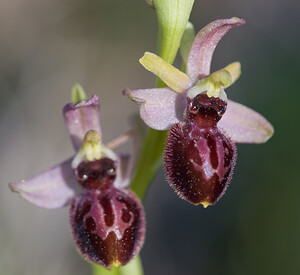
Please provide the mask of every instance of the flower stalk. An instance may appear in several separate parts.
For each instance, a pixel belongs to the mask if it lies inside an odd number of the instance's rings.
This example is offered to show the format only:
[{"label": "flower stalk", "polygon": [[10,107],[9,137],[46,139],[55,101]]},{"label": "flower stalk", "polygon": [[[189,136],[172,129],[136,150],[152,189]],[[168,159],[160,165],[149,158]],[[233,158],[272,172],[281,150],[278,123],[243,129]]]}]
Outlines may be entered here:
[{"label": "flower stalk", "polygon": [[125,266],[119,268],[115,267],[112,267],[111,271],[105,268],[100,265],[95,264],[91,264],[92,271],[94,275],[141,275],[145,274],[143,272],[142,264],[139,256],[138,256],[135,258],[129,263]]}]

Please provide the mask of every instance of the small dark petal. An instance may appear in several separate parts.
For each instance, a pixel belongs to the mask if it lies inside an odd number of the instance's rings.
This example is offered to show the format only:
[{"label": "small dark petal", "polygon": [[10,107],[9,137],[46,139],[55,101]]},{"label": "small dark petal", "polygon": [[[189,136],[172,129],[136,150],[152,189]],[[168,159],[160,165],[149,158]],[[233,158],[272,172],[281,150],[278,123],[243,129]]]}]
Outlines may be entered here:
[{"label": "small dark petal", "polygon": [[234,144],[221,133],[217,127],[211,127],[202,128],[196,123],[187,119],[187,122],[175,124],[170,131],[167,139],[164,158],[164,162],[167,178],[170,184],[175,190],[179,196],[193,204],[197,205],[201,203],[205,206],[216,203],[224,193],[230,181],[236,157],[236,152]]},{"label": "small dark petal", "polygon": [[125,265],[138,253],[143,243],[145,232],[145,222],[143,209],[141,204],[133,193],[128,190],[119,190],[112,187],[103,191],[93,191],[87,190],[85,194],[77,197],[72,202],[70,212],[70,217],[73,236],[76,242],[79,252],[89,261],[94,262],[110,269],[112,265]]}]

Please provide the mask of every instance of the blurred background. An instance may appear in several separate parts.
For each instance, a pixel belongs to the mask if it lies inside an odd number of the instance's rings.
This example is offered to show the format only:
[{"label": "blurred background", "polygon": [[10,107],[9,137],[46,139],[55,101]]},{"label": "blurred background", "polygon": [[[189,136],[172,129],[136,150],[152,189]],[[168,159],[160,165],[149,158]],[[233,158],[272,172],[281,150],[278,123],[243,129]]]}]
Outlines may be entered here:
[{"label": "blurred background", "polygon": [[[101,102],[101,119],[105,142],[126,131],[129,123],[128,117],[137,111],[137,107],[120,93],[124,87],[139,88],[154,87],[155,80],[152,74],[143,69],[138,60],[145,51],[155,51],[157,27],[155,12],[146,6],[142,0],[22,0],[1,0],[0,5],[0,141],[0,275],[71,275],[89,274],[89,266],[77,253],[70,233],[68,209],[44,210],[33,206],[8,190],[7,183],[30,177],[71,156],[73,152],[62,117],[61,109],[69,101],[71,88],[75,82],[80,82],[89,95],[99,94]],[[236,16],[246,18],[247,24],[229,32],[217,47],[213,60],[212,70],[221,68],[233,61],[241,60],[243,73],[239,81],[227,90],[228,96],[260,112],[274,124],[275,136],[265,145],[238,145],[238,159],[231,185],[219,203],[207,209],[193,206],[178,198],[165,181],[163,170],[158,174],[146,197],[147,231],[146,241],[141,253],[146,275],[161,274],[203,274],[208,275],[231,274],[300,274],[300,233],[299,128],[300,92],[298,87],[300,55],[299,48],[300,2],[295,0],[240,1],[236,0],[196,0],[191,17],[197,31],[215,19]]]}]

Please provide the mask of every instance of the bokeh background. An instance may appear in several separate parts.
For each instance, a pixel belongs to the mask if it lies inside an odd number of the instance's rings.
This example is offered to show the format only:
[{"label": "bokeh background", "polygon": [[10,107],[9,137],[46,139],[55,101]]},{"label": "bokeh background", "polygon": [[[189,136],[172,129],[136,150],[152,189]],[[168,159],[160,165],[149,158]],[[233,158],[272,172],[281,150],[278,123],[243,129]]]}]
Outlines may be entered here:
[{"label": "bokeh background", "polygon": [[[77,253],[69,231],[68,209],[49,211],[32,206],[8,189],[8,182],[27,178],[69,157],[73,152],[62,118],[61,109],[69,100],[71,87],[76,82],[81,83],[88,94],[97,93],[101,100],[101,122],[106,142],[127,130],[130,115],[137,111],[136,105],[119,94],[124,87],[141,88],[154,87],[154,76],[139,65],[138,60],[146,50],[155,52],[157,27],[155,12],[146,6],[142,0],[21,0],[1,0],[0,5],[0,159],[0,275],[71,275],[89,274],[89,266]],[[228,96],[261,112],[272,122],[275,128],[275,136],[265,145],[238,145],[238,160],[231,184],[225,195],[218,204],[207,209],[192,206],[177,197],[165,181],[163,170],[159,173],[149,191],[145,204],[147,219],[147,238],[141,254],[146,275],[161,274],[203,274],[207,275],[232,274],[300,274],[300,244],[299,117],[300,15],[300,2],[296,0],[254,0],[250,1],[230,0],[196,0],[191,17],[197,31],[212,20],[236,16],[246,18],[247,24],[229,32],[217,47],[213,60],[213,70],[221,68],[233,61],[241,60],[243,73],[239,81],[227,90]]]}]

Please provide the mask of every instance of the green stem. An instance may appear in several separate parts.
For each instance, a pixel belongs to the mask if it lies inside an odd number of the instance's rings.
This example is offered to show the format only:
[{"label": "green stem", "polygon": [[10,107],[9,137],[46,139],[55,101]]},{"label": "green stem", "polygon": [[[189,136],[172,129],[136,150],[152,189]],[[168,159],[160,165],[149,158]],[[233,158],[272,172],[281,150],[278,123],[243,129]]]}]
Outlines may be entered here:
[{"label": "green stem", "polygon": [[130,263],[125,266],[118,268],[113,266],[111,270],[109,270],[105,268],[100,265],[94,264],[93,263],[91,264],[92,272],[94,275],[141,275],[145,274],[143,272],[141,261],[139,256],[135,257]]},{"label": "green stem", "polygon": [[105,268],[100,265],[99,265],[92,263],[91,266],[93,275],[119,275],[119,268],[113,267],[111,268],[113,269],[109,270]]},{"label": "green stem", "polygon": [[162,164],[162,155],[165,144],[165,140],[167,135],[167,131],[160,131],[154,130],[150,128],[148,131],[137,168],[137,171],[131,185],[131,188],[140,199],[143,200],[150,184],[153,178]]}]

